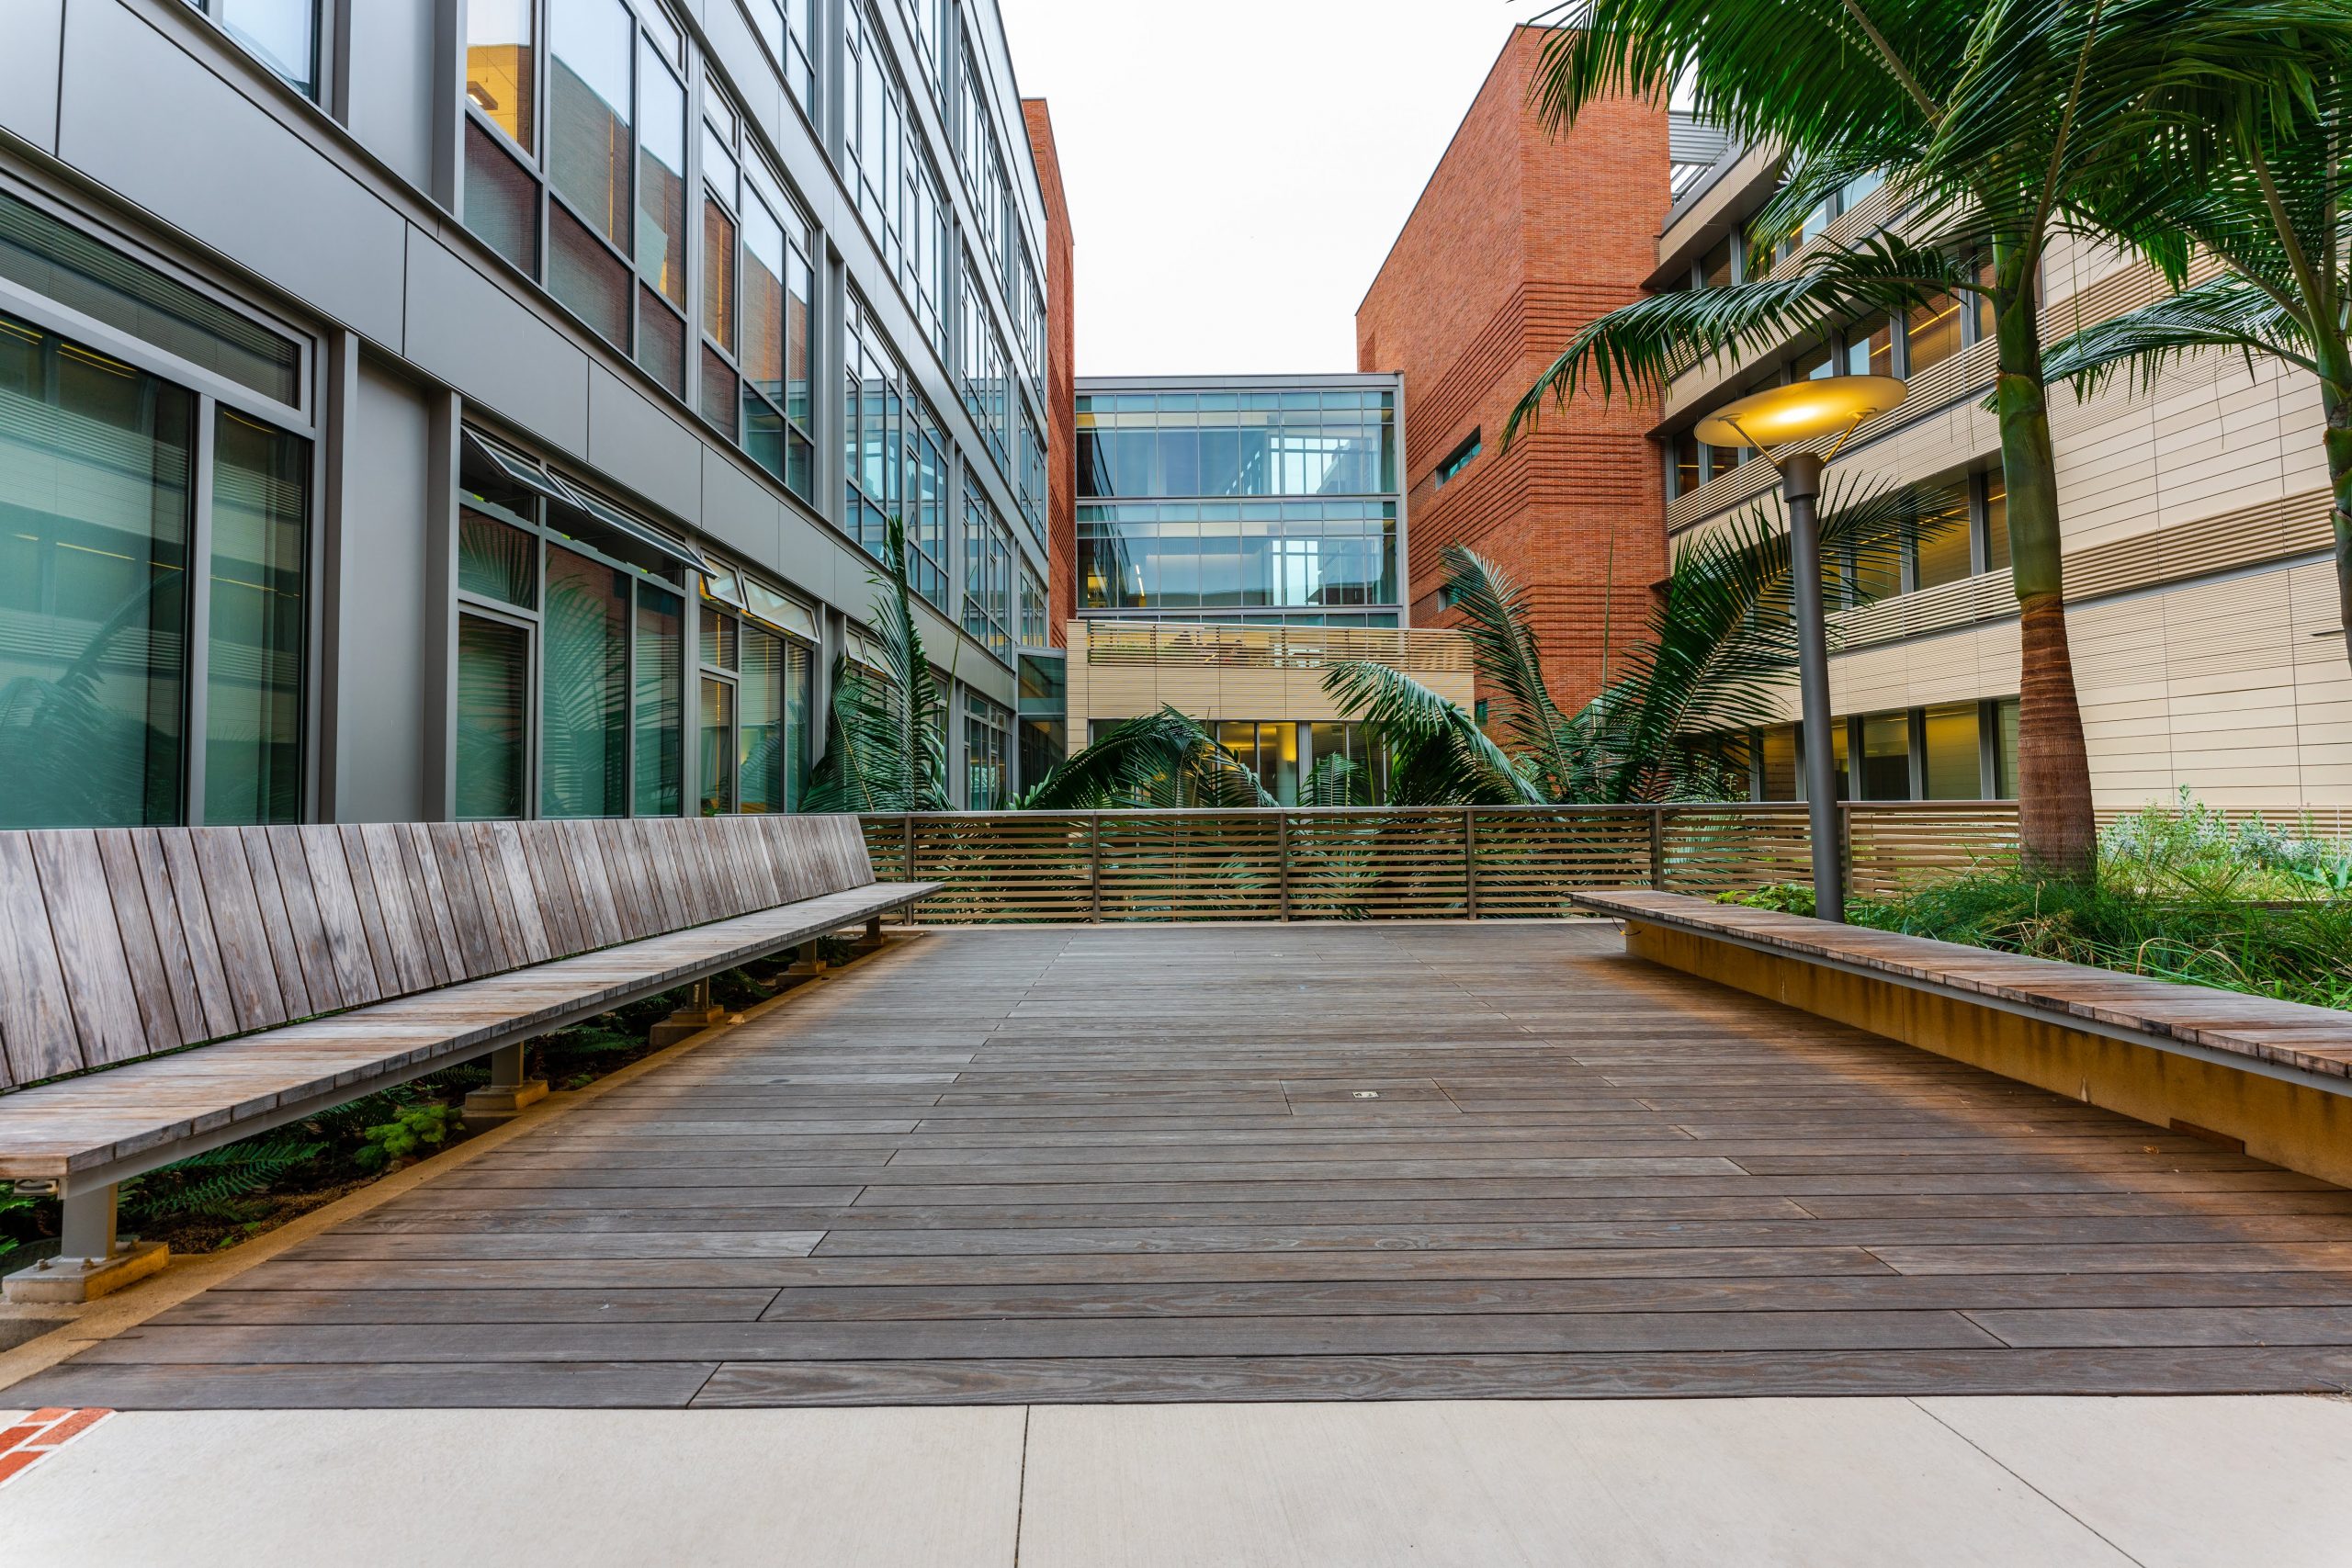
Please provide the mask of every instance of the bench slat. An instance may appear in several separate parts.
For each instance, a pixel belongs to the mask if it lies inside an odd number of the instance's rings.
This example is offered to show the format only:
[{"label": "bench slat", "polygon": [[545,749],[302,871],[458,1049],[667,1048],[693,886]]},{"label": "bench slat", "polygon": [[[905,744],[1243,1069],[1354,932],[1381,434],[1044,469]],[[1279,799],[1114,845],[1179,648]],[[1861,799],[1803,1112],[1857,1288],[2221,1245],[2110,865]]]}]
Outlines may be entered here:
[{"label": "bench slat", "polygon": [[536,821],[518,824],[521,851],[545,925],[551,952],[561,957],[582,951],[588,945],[581,937],[573,897],[564,856],[552,822]]},{"label": "bench slat", "polygon": [[134,834],[133,846],[157,922],[159,942],[168,962],[179,960],[196,1006],[178,1003],[183,1024],[191,1031],[189,1042],[236,1033],[238,1024],[217,939],[195,869],[193,853],[184,839],[164,830]]},{"label": "bench slat", "polygon": [[[448,977],[427,951],[412,893],[410,868],[404,863],[404,838],[397,824],[364,824],[357,830],[374,895],[379,924],[381,947],[393,967],[392,991],[407,992],[442,982]],[[359,863],[353,862],[356,877]]]},{"label": "bench slat", "polygon": [[555,824],[576,896],[581,920],[583,949],[605,946],[622,940],[613,891],[591,824],[569,821]]},{"label": "bench slat", "polygon": [[27,837],[12,835],[0,842],[0,1047],[5,1047],[8,1082],[17,1083],[80,1068],[83,1063],[62,969],[43,903],[30,844]]},{"label": "bench slat", "polygon": [[291,840],[290,847],[281,848],[279,860],[282,867],[298,852],[301,857],[320,924],[320,932],[334,978],[334,988],[346,1007],[379,1000],[385,993],[362,923],[357,897],[341,835],[334,826],[311,826],[277,830]]},{"label": "bench slat", "polygon": [[130,829],[103,829],[95,835],[125,954],[130,978],[141,1015],[149,1051],[164,1051],[208,1037],[198,1021],[193,1033],[184,1028],[179,1016],[184,1000],[192,1000],[192,992],[187,992],[183,964],[164,963],[164,941],[160,938]]},{"label": "bench slat", "polygon": [[263,920],[290,1016],[302,1017],[344,1006],[333,985],[333,974],[304,869],[298,859],[291,869],[278,864],[279,841],[266,826],[241,829]]},{"label": "bench slat", "polygon": [[202,906],[209,912],[240,1029],[251,1030],[284,1022],[289,1016],[284,993],[280,990],[268,936],[263,931],[261,911],[242,841],[234,831],[195,833],[187,829],[166,829],[164,835],[187,843]]},{"label": "bench slat", "polygon": [[399,865],[417,926],[424,962],[435,976],[435,984],[454,983],[467,977],[450,894],[443,882],[439,859],[424,824],[402,824],[398,828]]},{"label": "bench slat", "polygon": [[79,1043],[79,1066],[97,1066],[145,1055],[148,1051],[147,1029],[132,983],[130,962],[95,836],[89,832],[45,831],[28,835]]}]

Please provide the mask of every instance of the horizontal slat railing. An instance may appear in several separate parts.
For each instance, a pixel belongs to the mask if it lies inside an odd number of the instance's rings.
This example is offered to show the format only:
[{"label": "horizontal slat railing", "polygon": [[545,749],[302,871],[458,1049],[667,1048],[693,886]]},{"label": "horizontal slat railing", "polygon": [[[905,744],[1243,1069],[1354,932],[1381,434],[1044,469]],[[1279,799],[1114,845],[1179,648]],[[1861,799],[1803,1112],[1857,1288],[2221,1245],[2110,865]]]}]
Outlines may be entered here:
[{"label": "horizontal slat railing", "polygon": [[[1810,878],[1806,807],[1787,802],[1682,806],[970,813],[870,816],[864,820],[876,877],[942,882],[945,889],[922,905],[914,918],[932,923],[1555,918],[1571,914],[1569,897],[1581,890],[1645,886],[1701,896]],[[1854,890],[1872,895],[2015,852],[2017,812],[2009,804],[1868,803],[1842,807]]]}]

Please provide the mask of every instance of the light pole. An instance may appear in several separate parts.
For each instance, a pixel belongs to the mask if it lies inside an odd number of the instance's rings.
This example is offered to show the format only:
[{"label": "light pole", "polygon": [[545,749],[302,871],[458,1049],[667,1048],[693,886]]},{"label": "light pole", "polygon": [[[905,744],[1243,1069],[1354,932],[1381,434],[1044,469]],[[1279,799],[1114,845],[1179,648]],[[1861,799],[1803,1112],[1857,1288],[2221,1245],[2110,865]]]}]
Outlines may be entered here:
[{"label": "light pole", "polygon": [[[1809,379],[1757,392],[1720,408],[1695,427],[1696,439],[1714,446],[1754,446],[1780,471],[1790,531],[1793,621],[1798,648],[1803,748],[1816,918],[1842,923],[1845,889],[1838,828],[1817,502],[1824,465],[1860,423],[1902,403],[1908,391],[1905,381],[1889,376],[1839,376]],[[1773,457],[1770,446],[1834,437],[1827,452],[1800,451]]]}]

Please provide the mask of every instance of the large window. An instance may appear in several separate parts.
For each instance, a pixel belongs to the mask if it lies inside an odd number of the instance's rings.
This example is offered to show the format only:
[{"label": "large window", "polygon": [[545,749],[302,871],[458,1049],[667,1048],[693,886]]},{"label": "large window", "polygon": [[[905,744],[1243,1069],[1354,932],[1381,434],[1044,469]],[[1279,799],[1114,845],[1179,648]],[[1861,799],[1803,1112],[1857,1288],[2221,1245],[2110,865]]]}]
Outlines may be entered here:
[{"label": "large window", "polygon": [[673,816],[682,810],[684,601],[678,560],[648,547],[658,532],[557,478],[530,458],[469,432],[461,474],[458,565],[458,708],[455,723],[456,815],[461,818]]},{"label": "large window", "polygon": [[1348,389],[1317,390],[1096,393],[1077,399],[1078,478],[1080,496],[1126,497],[1297,496],[1382,494],[1396,489],[1395,395],[1385,391]]},{"label": "large window", "polygon": [[816,107],[816,79],[810,47],[812,32],[814,0],[746,0],[754,23],[797,106],[813,120]]},{"label": "large window", "polygon": [[850,295],[844,331],[843,439],[845,485],[843,527],[877,558],[884,556],[888,521],[897,516],[905,527],[910,581],[915,592],[939,608],[947,609],[947,444],[935,413],[914,389],[901,362],[855,295]]},{"label": "large window", "polygon": [[1396,603],[1396,506],[1385,501],[1084,504],[1077,510],[1077,569],[1080,605],[1090,610],[1209,610],[1224,608],[1354,609]]},{"label": "large window", "polygon": [[845,106],[846,150],[858,209],[886,263],[898,278],[924,334],[943,358],[946,357],[950,275],[944,204],[916,121],[907,111],[901,81],[882,40],[881,29],[855,0],[844,6],[848,86],[853,101]]},{"label": "large window", "polygon": [[1016,558],[1006,525],[974,478],[967,473],[966,486],[964,627],[1008,666],[1012,663],[1014,640],[1013,564]]},{"label": "large window", "polygon": [[812,499],[814,479],[809,384],[814,287],[808,231],[760,157],[746,144],[741,118],[718,95],[707,92],[701,136],[703,184],[702,336],[700,404],[704,416],[795,492]]},{"label": "large window", "polygon": [[[0,827],[126,826],[193,822],[254,824],[300,820],[303,805],[307,565],[312,448],[300,408],[299,345],[14,198],[0,197],[0,280],[31,292],[0,305]],[[106,348],[65,334],[62,305],[124,334]],[[246,395],[255,387],[284,395],[288,406]]]},{"label": "large window", "polygon": [[700,612],[699,679],[705,728],[699,753],[702,762],[700,807],[704,814],[774,814],[795,809],[809,767],[814,658],[814,616],[806,606],[746,574],[726,570],[706,578]]},{"label": "large window", "polygon": [[[2018,698],[1947,704],[1835,719],[1833,725],[1833,766],[1839,799],[1964,801],[2015,798]],[[1802,725],[1761,730],[1751,737],[1752,795],[1760,801],[1804,799]]]},{"label": "large window", "polygon": [[971,811],[989,811],[1006,808],[1010,798],[1010,741],[1012,715],[1000,705],[968,689],[964,692],[966,773],[965,806]]},{"label": "large window", "polygon": [[318,97],[320,39],[318,0],[187,0],[193,8],[210,17],[233,39],[306,96]]}]

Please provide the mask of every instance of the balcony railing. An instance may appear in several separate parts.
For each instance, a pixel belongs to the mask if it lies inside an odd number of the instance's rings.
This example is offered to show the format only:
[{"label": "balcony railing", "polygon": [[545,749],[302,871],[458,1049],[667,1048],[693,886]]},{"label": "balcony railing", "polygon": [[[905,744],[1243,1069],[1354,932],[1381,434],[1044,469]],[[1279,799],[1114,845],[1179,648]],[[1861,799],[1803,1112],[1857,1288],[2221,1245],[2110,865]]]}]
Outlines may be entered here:
[{"label": "balcony railing", "polygon": [[[1649,887],[1702,895],[1810,878],[1806,810],[1801,804],[1740,804],[1691,806],[967,813],[868,816],[867,840],[877,877],[943,882],[945,889],[921,906],[919,919],[934,923],[1553,918],[1570,914],[1569,895],[1589,888]],[[1883,803],[1843,807],[1853,886],[1875,894],[2014,852],[2018,814],[2012,804]]]}]

